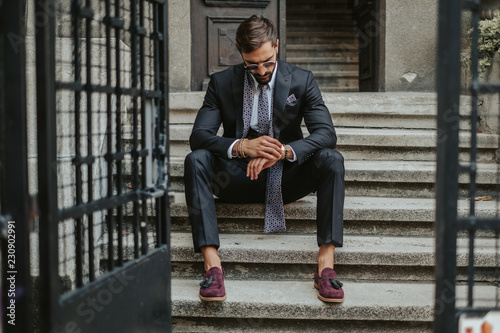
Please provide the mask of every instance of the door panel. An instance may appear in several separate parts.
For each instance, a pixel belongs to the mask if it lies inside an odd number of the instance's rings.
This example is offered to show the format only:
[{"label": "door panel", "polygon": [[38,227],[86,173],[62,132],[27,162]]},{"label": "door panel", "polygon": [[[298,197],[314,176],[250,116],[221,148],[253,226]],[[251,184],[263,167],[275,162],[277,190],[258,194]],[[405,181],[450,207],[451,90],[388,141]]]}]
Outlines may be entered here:
[{"label": "door panel", "polygon": [[206,89],[211,74],[225,69],[242,61],[235,44],[235,37],[237,28],[242,21],[254,14],[261,14],[273,21],[277,28],[280,41],[280,58],[285,59],[285,52],[281,45],[285,45],[285,0],[228,1],[218,0],[191,0],[192,61],[191,72],[192,76],[191,89],[195,91]]}]

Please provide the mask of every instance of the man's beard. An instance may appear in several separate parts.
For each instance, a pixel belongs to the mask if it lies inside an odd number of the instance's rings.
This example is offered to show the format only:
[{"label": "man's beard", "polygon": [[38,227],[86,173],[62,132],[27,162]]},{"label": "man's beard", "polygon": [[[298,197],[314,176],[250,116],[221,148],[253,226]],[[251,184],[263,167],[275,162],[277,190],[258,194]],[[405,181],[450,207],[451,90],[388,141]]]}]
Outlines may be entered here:
[{"label": "man's beard", "polygon": [[258,74],[253,74],[253,75],[258,83],[261,84],[268,84],[272,77],[272,71],[268,72],[267,72],[262,76]]}]

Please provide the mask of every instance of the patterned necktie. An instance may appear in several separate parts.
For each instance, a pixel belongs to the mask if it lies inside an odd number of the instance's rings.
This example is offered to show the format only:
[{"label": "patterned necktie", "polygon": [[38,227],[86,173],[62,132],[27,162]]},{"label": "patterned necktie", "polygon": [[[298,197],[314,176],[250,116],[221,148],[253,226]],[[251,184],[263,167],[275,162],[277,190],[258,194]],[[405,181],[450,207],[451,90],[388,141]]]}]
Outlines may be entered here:
[{"label": "patterned necktie", "polygon": [[[274,165],[269,168],[267,176],[266,197],[264,233],[286,231],[285,215],[284,214],[281,183],[283,168],[283,161],[279,160]],[[258,132],[274,137],[274,132],[272,122],[269,115],[269,101],[267,91],[270,87],[267,85],[259,85],[258,110]],[[247,71],[244,83],[244,95],[243,116],[244,130],[243,137],[247,136],[253,109],[254,93],[254,80]]]}]

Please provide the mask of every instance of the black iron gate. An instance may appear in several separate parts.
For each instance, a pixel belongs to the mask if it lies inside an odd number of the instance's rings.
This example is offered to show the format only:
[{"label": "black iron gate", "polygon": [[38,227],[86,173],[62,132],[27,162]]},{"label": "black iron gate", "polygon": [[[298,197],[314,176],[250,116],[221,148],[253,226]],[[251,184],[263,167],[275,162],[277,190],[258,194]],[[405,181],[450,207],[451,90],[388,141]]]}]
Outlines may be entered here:
[{"label": "black iron gate", "polygon": [[[500,5],[497,1],[473,0],[440,0],[439,9],[438,72],[437,79],[438,101],[438,127],[436,205],[436,268],[435,333],[477,332],[482,331],[461,325],[469,318],[478,318],[491,311],[500,309],[500,169],[500,156],[498,148],[489,169],[496,169],[496,182],[491,183],[488,190],[478,188],[481,164],[479,158],[480,113],[479,108],[480,102],[500,93],[500,82],[498,74],[489,77],[481,74],[481,68],[487,62],[492,63],[500,45],[500,20],[498,16]],[[467,144],[470,148],[467,158],[459,158],[464,130],[471,136]],[[460,108],[462,92],[469,95],[470,107]],[[478,210],[478,200],[489,200],[489,209]],[[459,177],[466,177],[468,184],[467,189],[459,187]],[[497,105],[491,119],[498,124],[500,113]],[[487,43],[495,49],[489,54],[486,49]],[[500,131],[500,125],[492,130],[498,135]],[[462,267],[457,266],[458,258],[463,262]],[[467,50],[465,57],[461,58],[462,50]],[[463,22],[471,25],[464,28]],[[482,21],[487,29],[480,26]],[[461,74],[465,67],[466,73]],[[490,20],[484,20],[488,15]]]},{"label": "black iron gate", "polygon": [[[10,12],[2,12],[3,17],[11,14],[13,21],[27,17],[26,30],[17,34],[21,42],[18,46],[36,55],[36,91],[26,99],[27,135],[27,143],[16,155],[26,164],[34,165],[29,171],[19,169],[35,188],[38,217],[32,230],[16,234],[31,241],[31,273],[35,276],[36,296],[33,306],[38,314],[34,319],[36,330],[45,332],[171,332],[170,290],[168,142],[168,89],[167,0],[36,0],[27,2],[24,13],[17,1],[8,1]],[[32,330],[30,312],[17,315],[21,320],[28,323],[23,328],[10,326],[5,322],[5,311],[2,318],[5,331],[28,332]],[[27,185],[19,190],[28,198]],[[4,303],[19,296],[4,296]],[[29,272],[29,247],[25,253]],[[10,209],[2,202],[2,214]],[[2,136],[11,141],[8,130]],[[31,66],[29,56],[25,68]],[[16,165],[11,160],[7,165]]]}]

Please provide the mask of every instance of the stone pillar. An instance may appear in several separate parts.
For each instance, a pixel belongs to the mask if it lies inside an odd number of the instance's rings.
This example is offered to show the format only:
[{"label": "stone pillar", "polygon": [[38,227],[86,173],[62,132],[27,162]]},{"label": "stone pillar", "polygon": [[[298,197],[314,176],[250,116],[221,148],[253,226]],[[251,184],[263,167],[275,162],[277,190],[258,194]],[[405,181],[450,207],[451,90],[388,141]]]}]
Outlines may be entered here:
[{"label": "stone pillar", "polygon": [[190,1],[184,0],[169,0],[168,5],[169,55],[169,78],[170,92],[183,92],[190,91],[191,81],[191,45],[192,41],[191,34]]},{"label": "stone pillar", "polygon": [[381,68],[381,75],[385,91],[435,91],[436,60],[437,52],[438,1],[434,0],[385,0],[385,36],[381,40],[384,44],[381,49],[385,49],[385,53],[381,55],[383,64]]}]

